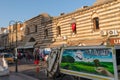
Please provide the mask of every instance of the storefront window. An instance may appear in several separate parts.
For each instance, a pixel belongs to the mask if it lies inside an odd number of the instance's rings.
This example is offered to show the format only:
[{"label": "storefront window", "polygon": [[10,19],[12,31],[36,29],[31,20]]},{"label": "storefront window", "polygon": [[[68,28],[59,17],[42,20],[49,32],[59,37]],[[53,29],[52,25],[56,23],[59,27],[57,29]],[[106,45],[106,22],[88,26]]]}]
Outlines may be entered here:
[{"label": "storefront window", "polygon": [[35,32],[37,32],[37,25],[35,25]]}]

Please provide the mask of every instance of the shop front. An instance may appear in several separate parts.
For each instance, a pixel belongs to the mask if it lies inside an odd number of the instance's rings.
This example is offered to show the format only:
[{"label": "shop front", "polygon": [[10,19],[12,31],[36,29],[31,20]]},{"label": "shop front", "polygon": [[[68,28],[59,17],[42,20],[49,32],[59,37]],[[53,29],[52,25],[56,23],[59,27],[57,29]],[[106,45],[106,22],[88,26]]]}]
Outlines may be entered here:
[{"label": "shop front", "polygon": [[24,46],[24,52],[27,53],[28,53],[32,55],[34,50],[34,46],[36,42],[27,42]]}]

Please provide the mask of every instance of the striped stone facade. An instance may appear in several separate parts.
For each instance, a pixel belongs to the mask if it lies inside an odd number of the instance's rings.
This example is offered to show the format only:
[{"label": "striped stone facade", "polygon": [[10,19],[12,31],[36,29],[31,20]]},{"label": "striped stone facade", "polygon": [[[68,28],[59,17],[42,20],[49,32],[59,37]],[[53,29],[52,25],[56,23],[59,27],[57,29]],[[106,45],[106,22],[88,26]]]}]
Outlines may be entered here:
[{"label": "striped stone facade", "polygon": [[[25,30],[24,29],[25,33],[22,43],[23,42],[24,47],[25,45],[27,46],[32,45],[32,47],[39,47],[43,48],[50,47],[56,47],[65,45],[72,46],[79,45],[79,46],[98,45],[102,45],[108,43],[110,38],[120,38],[120,0],[103,0],[102,4],[100,1],[101,0],[97,0],[92,6],[85,6],[82,8],[78,9],[75,11],[67,14],[63,14],[57,17],[52,17],[45,13],[32,18],[24,22]],[[32,44],[26,45],[31,42],[34,42],[34,44]],[[74,22],[75,27],[72,25]],[[73,28],[73,26],[75,31],[74,33]]]},{"label": "striped stone facade", "polygon": [[[56,36],[56,27],[59,26],[61,27],[61,35],[60,37],[63,38],[65,36],[67,38],[66,43],[67,41],[67,45],[100,45],[105,42],[110,38],[119,37],[120,27],[119,29],[120,25],[120,2],[118,1],[113,1],[111,2],[111,1],[109,2],[104,4],[94,5],[90,7],[88,7],[82,8],[74,12],[60,16],[54,19],[53,22],[53,29],[54,35],[53,35],[56,40],[58,39],[59,40],[59,36]],[[72,32],[71,25],[72,19],[75,19],[76,27],[76,31],[77,33],[75,34],[70,33]],[[98,17],[99,19],[99,29],[95,30],[94,31],[94,26],[93,19],[95,18]],[[113,34],[109,33],[112,31],[113,31]],[[115,35],[114,33],[115,31]],[[99,44],[96,44],[97,43]]]},{"label": "striped stone facade", "polygon": [[[25,44],[27,49],[28,48],[31,47],[29,48],[40,47],[40,45],[46,46],[44,45],[46,44],[42,44],[46,42],[44,41],[48,42],[50,40],[52,39],[49,37],[49,36],[51,24],[52,20],[51,22],[51,18],[48,14],[44,13],[42,14],[41,14],[31,19],[26,21],[25,24],[25,39],[23,40],[24,42],[24,46]],[[49,31],[48,32],[48,35],[46,39],[45,36],[46,38],[45,34],[45,30]],[[32,39],[35,39],[33,41],[29,41]],[[27,44],[29,43],[29,45],[26,45]]]},{"label": "striped stone facade", "polygon": [[[120,28],[119,30],[120,22],[120,2],[118,1],[116,1],[112,0],[114,1],[109,1],[102,4],[98,4],[99,2],[98,0],[96,4],[95,2],[95,5],[88,7],[84,7],[76,10],[76,11],[66,14],[61,15],[52,19],[45,19],[49,17],[47,16],[42,14],[31,19],[25,22],[26,26],[26,27],[30,27],[30,33],[29,35],[25,35],[25,42],[29,42],[30,38],[33,37],[36,41],[37,42],[34,47],[39,47],[43,48],[48,47],[54,47],[63,46],[64,44],[69,46],[80,45],[100,45],[106,42],[106,44],[109,38],[119,37]],[[95,30],[94,29],[94,24],[93,19],[95,18],[98,17],[99,19],[99,29]],[[76,23],[76,32],[75,35],[72,31],[71,25],[73,22]],[[117,35],[109,36],[109,31],[111,31],[112,30],[117,32]],[[34,33],[35,27],[35,25],[39,26],[37,28],[38,33]],[[57,27],[59,26],[60,27],[60,31],[61,31],[60,35],[58,35]],[[45,30],[47,30],[47,36],[46,38],[46,34]],[[25,31],[27,31],[26,29]]]},{"label": "striped stone facade", "polygon": [[[22,41],[24,41],[24,45],[28,44],[26,43],[28,42],[38,42],[40,37],[40,35],[38,31],[39,31],[39,27],[41,24],[41,16],[40,15],[38,16],[26,21],[25,24],[25,39]],[[29,41],[32,39],[35,39],[33,41]],[[29,45],[31,45],[30,43]],[[36,43],[34,43],[34,44],[35,44]],[[27,47],[27,46],[26,45],[26,47]]]}]

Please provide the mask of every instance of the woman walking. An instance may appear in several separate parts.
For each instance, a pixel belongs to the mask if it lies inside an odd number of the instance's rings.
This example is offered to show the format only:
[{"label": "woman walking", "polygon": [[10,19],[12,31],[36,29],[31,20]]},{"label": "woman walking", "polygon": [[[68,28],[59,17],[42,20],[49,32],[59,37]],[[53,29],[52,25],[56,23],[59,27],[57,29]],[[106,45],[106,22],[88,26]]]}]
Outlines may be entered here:
[{"label": "woman walking", "polygon": [[34,57],[34,64],[38,65],[39,63],[39,58],[40,60],[39,53],[39,49],[37,47],[34,51],[33,55]]}]

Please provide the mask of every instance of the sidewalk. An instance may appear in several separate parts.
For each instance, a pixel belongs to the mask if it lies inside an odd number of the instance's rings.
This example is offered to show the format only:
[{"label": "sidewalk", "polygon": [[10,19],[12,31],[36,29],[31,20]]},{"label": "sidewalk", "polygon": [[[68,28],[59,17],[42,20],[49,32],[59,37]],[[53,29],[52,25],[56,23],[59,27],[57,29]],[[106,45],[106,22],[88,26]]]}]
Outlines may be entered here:
[{"label": "sidewalk", "polygon": [[[12,76],[13,79],[12,80],[15,80],[17,79],[14,79],[17,77],[18,79],[17,80],[19,80],[21,79],[18,78],[19,76],[21,78],[21,75],[23,79],[22,79],[20,80],[26,80],[29,78],[29,80],[53,80],[51,79],[50,79],[46,76],[45,71],[45,65],[43,68],[43,64],[42,61],[40,66],[39,64],[39,69],[37,73],[36,65],[34,64],[32,63],[34,62],[27,62],[21,61],[19,65],[18,66],[18,73],[15,73],[15,66],[13,65],[9,66],[9,68],[12,74],[11,73],[9,78],[10,78],[10,79],[4,79],[1,80],[10,80]],[[2,79],[1,78],[0,79],[0,80]]]},{"label": "sidewalk", "polygon": [[45,72],[45,69],[41,69],[40,72],[37,73],[35,69],[36,68],[29,70],[28,70],[21,72],[22,74],[33,77],[34,78],[41,80],[52,80],[54,79],[50,79],[46,76]]},{"label": "sidewalk", "polygon": [[0,77],[0,80],[40,80],[35,78],[19,73],[11,73],[9,74],[11,75],[7,76]]}]

